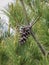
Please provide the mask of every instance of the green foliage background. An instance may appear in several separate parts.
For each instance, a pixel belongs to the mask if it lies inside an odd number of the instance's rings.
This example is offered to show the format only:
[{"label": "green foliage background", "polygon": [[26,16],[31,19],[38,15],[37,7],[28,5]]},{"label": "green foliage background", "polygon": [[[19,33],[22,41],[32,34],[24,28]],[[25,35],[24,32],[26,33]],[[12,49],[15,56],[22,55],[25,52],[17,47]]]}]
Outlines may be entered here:
[{"label": "green foliage background", "polygon": [[[36,43],[32,37],[31,35],[27,40],[26,43],[21,46],[20,47],[18,40],[19,42],[19,26],[17,29],[17,25],[18,26],[26,25],[27,23],[27,21],[25,17],[24,11],[21,3],[20,0],[16,0],[15,4],[12,4],[12,2],[10,6],[8,3],[8,8],[9,6],[8,10],[4,11],[5,14],[6,12],[6,14],[9,18],[9,22],[10,26],[12,26],[15,31],[16,29],[16,34],[13,36],[6,37],[6,38],[1,40],[0,45],[0,65],[49,65],[49,54],[48,57],[44,56],[43,55]],[[36,35],[39,40],[46,50],[49,51],[49,4],[48,6],[49,2],[48,0],[47,1],[45,0],[23,0],[25,5],[25,8],[28,8],[26,9],[27,15],[27,17],[29,21],[28,22],[31,22],[33,18],[34,19],[37,15],[40,16],[41,14],[41,18],[39,20],[32,28],[34,31],[35,34],[36,32]]]}]

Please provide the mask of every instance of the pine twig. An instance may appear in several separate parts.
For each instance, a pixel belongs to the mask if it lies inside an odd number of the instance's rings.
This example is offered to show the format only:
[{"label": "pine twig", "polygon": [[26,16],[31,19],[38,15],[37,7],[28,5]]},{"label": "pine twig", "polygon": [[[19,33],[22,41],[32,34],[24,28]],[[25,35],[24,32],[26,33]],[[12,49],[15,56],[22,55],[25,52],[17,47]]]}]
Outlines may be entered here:
[{"label": "pine twig", "polygon": [[26,23],[27,21],[29,25],[29,22],[27,14],[25,7],[23,0],[20,0],[20,1],[22,5],[25,17]]},{"label": "pine twig", "polygon": [[46,55],[46,51],[39,41],[38,40],[35,35],[33,31],[31,29],[31,34],[34,39],[35,40],[37,44],[44,56]]},{"label": "pine twig", "polygon": [[39,20],[41,16],[37,16],[30,24],[31,27]]}]

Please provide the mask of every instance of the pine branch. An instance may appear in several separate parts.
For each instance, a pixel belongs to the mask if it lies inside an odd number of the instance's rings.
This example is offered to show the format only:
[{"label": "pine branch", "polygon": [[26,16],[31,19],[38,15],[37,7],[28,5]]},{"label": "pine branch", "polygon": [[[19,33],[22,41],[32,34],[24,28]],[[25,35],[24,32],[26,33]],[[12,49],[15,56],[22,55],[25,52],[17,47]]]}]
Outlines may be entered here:
[{"label": "pine branch", "polygon": [[[35,35],[33,31],[32,32],[32,28],[30,31],[30,32],[32,36],[33,37],[37,44],[44,56],[47,54],[45,49],[44,48],[38,40]],[[26,17],[25,17],[28,23],[28,19],[25,7],[23,1],[24,0],[20,0],[22,4],[24,12],[24,13]],[[31,24],[31,29],[32,27],[38,20],[39,20],[41,16],[38,16],[34,21],[34,22],[29,23]],[[29,24],[29,26],[30,26],[30,25]]]},{"label": "pine branch", "polygon": [[21,3],[23,7],[24,15],[25,13],[25,17],[26,23],[27,21],[29,25],[29,22],[27,14],[25,7],[23,0],[20,0]]},{"label": "pine branch", "polygon": [[36,37],[34,32],[31,30],[31,34],[34,39],[35,40],[37,44],[44,56],[46,55],[46,51],[42,45],[41,44]]},{"label": "pine branch", "polygon": [[30,24],[31,27],[39,20],[41,16],[37,16]]}]

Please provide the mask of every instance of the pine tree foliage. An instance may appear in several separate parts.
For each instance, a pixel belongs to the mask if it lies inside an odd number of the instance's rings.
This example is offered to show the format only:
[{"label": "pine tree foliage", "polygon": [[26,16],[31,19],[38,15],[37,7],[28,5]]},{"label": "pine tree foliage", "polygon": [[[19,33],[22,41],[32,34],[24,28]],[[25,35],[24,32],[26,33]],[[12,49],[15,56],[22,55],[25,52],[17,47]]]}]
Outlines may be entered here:
[{"label": "pine tree foliage", "polygon": [[[26,42],[22,45],[19,44],[19,40],[20,36],[19,29],[20,27],[26,25],[26,27],[28,23],[32,22],[32,19],[33,21],[36,17],[40,16],[39,20],[36,22],[32,28],[34,32],[36,35],[36,36],[41,43],[48,52],[49,52],[49,0],[16,0],[17,1],[13,4],[14,3],[8,4],[8,9],[7,9],[3,11],[9,18],[9,22],[10,26],[14,29],[16,33],[15,32],[14,36],[9,36],[4,39],[0,42],[0,65],[49,65],[49,55],[47,56],[43,56],[43,55],[35,41],[30,34],[30,36],[29,36]],[[23,5],[25,6],[25,10],[24,12]],[[22,1],[23,1],[24,4],[22,4]]]}]

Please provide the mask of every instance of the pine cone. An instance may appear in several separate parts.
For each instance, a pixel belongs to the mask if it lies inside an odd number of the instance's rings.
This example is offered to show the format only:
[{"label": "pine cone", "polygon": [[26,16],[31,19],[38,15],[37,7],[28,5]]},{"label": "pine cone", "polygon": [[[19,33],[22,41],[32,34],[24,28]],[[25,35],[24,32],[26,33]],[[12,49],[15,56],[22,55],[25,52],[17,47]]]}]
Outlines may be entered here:
[{"label": "pine cone", "polygon": [[26,27],[22,27],[20,31],[20,33],[21,37],[19,42],[22,44],[25,43],[30,34],[30,27],[24,26]]}]

